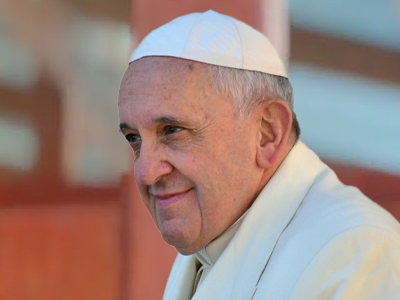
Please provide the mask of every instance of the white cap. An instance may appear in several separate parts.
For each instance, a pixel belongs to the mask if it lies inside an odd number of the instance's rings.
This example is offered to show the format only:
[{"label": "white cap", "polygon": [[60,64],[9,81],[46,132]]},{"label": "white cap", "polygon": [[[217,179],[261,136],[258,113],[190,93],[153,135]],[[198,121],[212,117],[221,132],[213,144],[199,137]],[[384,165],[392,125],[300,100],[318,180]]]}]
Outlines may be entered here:
[{"label": "white cap", "polygon": [[284,65],[280,59],[275,49],[266,37],[261,33],[246,24],[231,17],[210,10],[203,13],[194,13],[179,17],[151,32],[139,45],[133,53],[130,61],[132,62],[146,56],[168,56],[191,60],[210,64],[239,69],[257,71],[280,76],[287,77]]}]

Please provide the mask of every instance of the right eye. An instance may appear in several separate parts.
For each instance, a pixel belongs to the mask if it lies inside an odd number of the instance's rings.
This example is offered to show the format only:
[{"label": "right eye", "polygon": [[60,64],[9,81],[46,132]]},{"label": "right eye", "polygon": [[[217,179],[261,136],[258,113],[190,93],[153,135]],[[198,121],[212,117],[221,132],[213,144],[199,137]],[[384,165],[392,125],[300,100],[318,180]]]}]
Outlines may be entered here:
[{"label": "right eye", "polygon": [[141,141],[141,137],[137,135],[133,134],[128,134],[126,135],[125,136],[126,140],[131,144],[136,143]]},{"label": "right eye", "polygon": [[141,137],[138,135],[132,134],[129,134],[125,135],[126,140],[128,141],[134,153],[134,158],[136,159],[139,157],[141,145]]}]

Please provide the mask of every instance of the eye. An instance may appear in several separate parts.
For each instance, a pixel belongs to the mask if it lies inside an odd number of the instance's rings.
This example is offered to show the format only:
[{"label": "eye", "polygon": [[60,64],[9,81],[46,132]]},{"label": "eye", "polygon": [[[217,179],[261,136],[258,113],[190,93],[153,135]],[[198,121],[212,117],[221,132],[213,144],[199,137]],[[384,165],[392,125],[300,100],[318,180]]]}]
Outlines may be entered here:
[{"label": "eye", "polygon": [[133,151],[135,160],[139,157],[141,145],[141,138],[139,135],[133,134],[128,134],[126,135],[125,136],[126,140],[128,141]]},{"label": "eye", "polygon": [[183,128],[182,127],[172,126],[168,126],[164,127],[164,133],[167,135],[169,135],[177,133],[183,130]]},{"label": "eye", "polygon": [[130,144],[134,143],[139,142],[141,141],[141,137],[137,135],[133,134],[127,134],[125,137]]}]

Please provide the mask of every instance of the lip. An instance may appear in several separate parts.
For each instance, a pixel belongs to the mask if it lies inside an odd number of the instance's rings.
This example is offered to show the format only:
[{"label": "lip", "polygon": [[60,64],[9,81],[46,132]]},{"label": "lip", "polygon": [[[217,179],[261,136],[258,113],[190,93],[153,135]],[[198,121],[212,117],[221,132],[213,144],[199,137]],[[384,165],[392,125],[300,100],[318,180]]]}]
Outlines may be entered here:
[{"label": "lip", "polygon": [[176,193],[163,194],[157,195],[153,195],[155,198],[155,202],[157,207],[164,208],[169,206],[183,199],[193,188],[192,188],[185,191]]}]

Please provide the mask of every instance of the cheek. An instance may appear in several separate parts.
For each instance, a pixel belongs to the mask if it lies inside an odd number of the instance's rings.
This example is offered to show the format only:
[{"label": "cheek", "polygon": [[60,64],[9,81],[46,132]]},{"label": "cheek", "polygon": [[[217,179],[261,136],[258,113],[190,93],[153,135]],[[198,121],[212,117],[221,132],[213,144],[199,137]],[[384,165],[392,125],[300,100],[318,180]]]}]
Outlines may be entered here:
[{"label": "cheek", "polygon": [[229,136],[225,136],[205,157],[204,169],[207,170],[207,176],[205,181],[209,183],[209,189],[220,197],[220,201],[225,203],[234,201],[239,195],[243,195],[243,189],[245,189],[252,177],[252,173],[255,166],[255,159],[256,155],[254,147],[251,146],[250,137],[240,133]]}]

